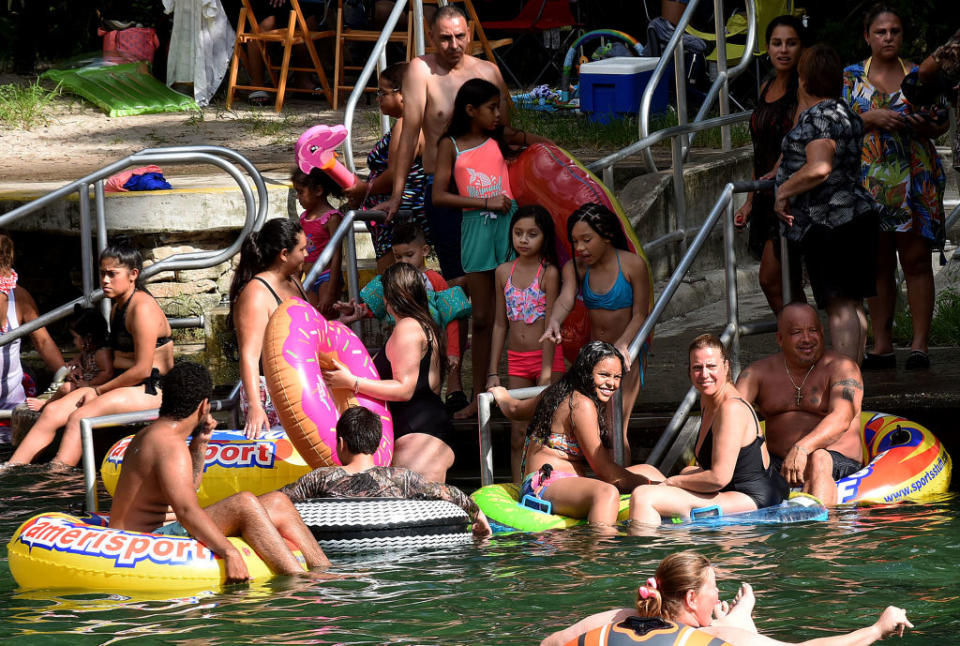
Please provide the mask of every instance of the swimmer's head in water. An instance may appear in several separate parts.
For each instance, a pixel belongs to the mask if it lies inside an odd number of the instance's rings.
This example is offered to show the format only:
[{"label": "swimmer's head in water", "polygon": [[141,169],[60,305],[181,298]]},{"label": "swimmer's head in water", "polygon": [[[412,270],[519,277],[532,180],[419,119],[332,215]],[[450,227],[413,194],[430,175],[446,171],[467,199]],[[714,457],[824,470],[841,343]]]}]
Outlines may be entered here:
[{"label": "swimmer's head in water", "polygon": [[716,584],[716,575],[708,559],[695,551],[687,550],[669,555],[662,560],[654,576],[655,586],[644,584],[649,593],[644,595],[638,592],[636,606],[638,613],[644,617],[663,617],[673,621],[682,613],[689,612],[696,617],[701,626],[709,625],[718,594]]},{"label": "swimmer's head in water", "polygon": [[805,303],[791,303],[784,307],[778,318],[777,341],[788,363],[798,367],[807,367],[819,360],[824,351],[824,342],[823,329],[817,311],[811,306]]},{"label": "swimmer's head in water", "polygon": [[203,402],[208,400],[212,395],[213,383],[209,372],[206,367],[196,363],[184,361],[176,364],[162,379],[161,385],[162,399],[158,416],[171,419],[180,420],[189,417],[196,412]]},{"label": "swimmer's head in water", "polygon": [[375,454],[380,444],[382,433],[382,424],[378,415],[361,406],[350,406],[340,417],[336,425],[336,434],[339,450],[341,441],[350,453],[357,455],[365,454],[370,455]]}]

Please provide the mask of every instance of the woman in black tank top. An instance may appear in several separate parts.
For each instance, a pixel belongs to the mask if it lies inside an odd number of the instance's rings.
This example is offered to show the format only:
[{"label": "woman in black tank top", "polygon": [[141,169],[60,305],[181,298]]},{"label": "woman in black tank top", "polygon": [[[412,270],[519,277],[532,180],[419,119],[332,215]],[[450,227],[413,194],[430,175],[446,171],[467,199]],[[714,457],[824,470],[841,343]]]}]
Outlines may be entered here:
[{"label": "woman in black tank top", "polygon": [[788,494],[788,488],[781,475],[770,468],[770,456],[753,409],[741,396],[732,381],[729,357],[720,339],[712,335],[701,335],[692,342],[689,351],[689,370],[691,381],[701,396],[701,426],[695,449],[698,465],[685,467],[679,475],[663,479],[659,485],[646,485],[636,488],[631,496],[630,517],[636,524],[659,525],[662,517],[678,516],[688,519],[692,509],[717,505],[725,515],[779,504]]},{"label": "woman in black tank top", "polygon": [[298,297],[306,300],[306,295],[299,281],[306,253],[306,238],[298,222],[287,218],[276,218],[266,222],[260,231],[251,233],[243,243],[240,259],[230,289],[230,312],[227,323],[235,329],[238,345],[241,383],[241,405],[245,418],[245,433],[248,438],[255,438],[263,430],[281,425],[266,388],[260,362],[264,334],[270,317],[284,299]]},{"label": "woman in black tank top", "polygon": [[398,263],[386,269],[382,279],[387,310],[396,320],[396,325],[383,350],[373,358],[381,380],[354,377],[346,368],[324,372],[325,379],[331,388],[349,388],[356,392],[387,401],[393,421],[395,442],[392,466],[402,466],[421,473],[427,480],[445,482],[446,472],[453,463],[454,453],[446,442],[452,432],[452,425],[439,394],[445,371],[443,336],[430,314],[423,280],[416,268],[404,263]]}]

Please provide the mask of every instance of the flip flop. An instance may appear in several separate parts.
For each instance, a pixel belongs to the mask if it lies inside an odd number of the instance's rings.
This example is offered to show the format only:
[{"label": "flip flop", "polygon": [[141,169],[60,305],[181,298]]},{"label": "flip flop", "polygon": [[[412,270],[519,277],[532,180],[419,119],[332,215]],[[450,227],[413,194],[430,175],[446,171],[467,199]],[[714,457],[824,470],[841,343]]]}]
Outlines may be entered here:
[{"label": "flip flop", "polygon": [[250,93],[247,98],[249,104],[257,106],[264,106],[270,102],[270,94],[262,90],[257,90]]}]

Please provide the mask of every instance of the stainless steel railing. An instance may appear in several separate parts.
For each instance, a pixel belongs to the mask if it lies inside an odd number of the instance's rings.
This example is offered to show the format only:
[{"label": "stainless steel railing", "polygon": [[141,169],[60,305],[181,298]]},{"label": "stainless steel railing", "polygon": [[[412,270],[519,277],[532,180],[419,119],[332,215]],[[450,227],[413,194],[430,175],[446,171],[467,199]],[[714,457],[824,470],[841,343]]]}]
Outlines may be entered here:
[{"label": "stainless steel railing", "polygon": [[[735,231],[733,221],[733,193],[755,191],[766,185],[753,181],[728,183],[703,223],[647,318],[628,348],[631,362],[637,360],[642,346],[650,336],[655,326],[718,222],[723,217],[724,262],[727,304],[727,322],[722,335],[730,350],[731,362],[736,375],[739,371],[739,339],[742,334],[751,334],[771,331],[775,327],[772,323],[748,326],[739,323],[735,246]],[[489,392],[478,395],[478,405],[481,482],[485,486],[493,483],[493,472],[491,426],[491,406],[494,398]],[[666,448],[673,440],[683,425],[696,399],[696,391],[691,387],[677,412],[671,420],[647,461],[652,464],[660,460]],[[614,458],[621,463],[623,453],[622,408],[618,395],[613,405],[615,434],[613,432]],[[515,399],[526,399],[538,396],[546,387],[532,387],[508,391]]]},{"label": "stainless steel railing", "polygon": [[[261,227],[266,216],[268,205],[267,190],[260,173],[250,161],[235,151],[220,146],[186,146],[165,148],[147,149],[128,156],[0,216],[0,227],[6,226],[57,201],[74,193],[78,193],[80,208],[80,235],[83,295],[40,316],[0,336],[0,346],[22,337],[50,323],[71,315],[76,303],[88,307],[104,299],[102,290],[94,287],[95,260],[93,250],[90,192],[93,188],[98,252],[107,246],[104,185],[106,178],[129,167],[165,163],[207,163],[221,168],[236,181],[243,195],[246,213],[244,223],[233,243],[225,249],[176,254],[147,267],[141,273],[142,280],[164,271],[207,268],[228,260],[239,251],[245,236]],[[239,165],[253,181],[257,193],[256,200],[249,184],[235,165]]]}]

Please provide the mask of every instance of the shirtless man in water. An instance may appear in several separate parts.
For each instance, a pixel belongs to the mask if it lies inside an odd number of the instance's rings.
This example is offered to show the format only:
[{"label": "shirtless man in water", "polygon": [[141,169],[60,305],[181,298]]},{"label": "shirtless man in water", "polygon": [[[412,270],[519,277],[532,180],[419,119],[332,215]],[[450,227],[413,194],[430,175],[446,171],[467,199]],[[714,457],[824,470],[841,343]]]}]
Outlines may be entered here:
[{"label": "shirtless man in water", "polygon": [[[274,572],[280,574],[316,574],[304,571],[284,540],[288,540],[300,550],[309,568],[327,567],[329,562],[289,499],[278,491],[258,497],[248,492],[241,492],[205,508],[200,507],[196,493],[202,479],[205,451],[209,437],[216,424],[210,414],[211,379],[206,367],[184,361],[173,368],[162,380],[162,400],[158,420],[136,434],[126,451],[110,517],[110,528],[175,536],[193,536],[225,562],[227,584],[249,580],[248,569],[238,549],[226,537],[241,536]],[[188,448],[186,441],[192,434],[193,438]]]},{"label": "shirtless man in water", "polygon": [[860,469],[861,451],[859,435],[863,385],[860,369],[855,362],[837,351],[824,349],[823,329],[816,311],[810,305],[796,303],[785,306],[779,317],[777,339],[781,352],[753,363],[739,375],[736,386],[746,400],[752,402],[766,423],[766,438],[772,461],[792,487],[802,486],[804,492],[812,494],[829,506],[837,503],[836,481]]}]

